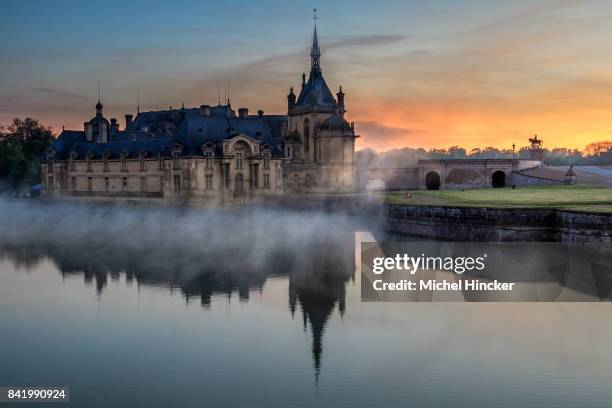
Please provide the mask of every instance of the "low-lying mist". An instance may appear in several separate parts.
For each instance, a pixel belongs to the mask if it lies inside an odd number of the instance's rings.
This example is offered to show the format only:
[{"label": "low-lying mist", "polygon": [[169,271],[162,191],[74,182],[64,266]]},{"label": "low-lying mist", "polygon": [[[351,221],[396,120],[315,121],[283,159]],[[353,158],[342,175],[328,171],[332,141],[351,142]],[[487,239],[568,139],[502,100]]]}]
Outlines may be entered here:
[{"label": "low-lying mist", "polygon": [[141,282],[179,286],[185,290],[206,291],[241,289],[261,286],[267,277],[288,275],[303,285],[323,285],[328,276],[346,279],[354,273],[355,230],[366,227],[367,221],[345,214],[320,211],[297,211],[261,208],[205,209],[138,208],[115,206],[99,206],[79,204],[0,201],[0,217],[3,221],[0,231],[0,257],[8,257],[18,264],[28,267],[44,259],[51,259],[63,274],[83,274],[97,277],[121,273],[136,277]]}]

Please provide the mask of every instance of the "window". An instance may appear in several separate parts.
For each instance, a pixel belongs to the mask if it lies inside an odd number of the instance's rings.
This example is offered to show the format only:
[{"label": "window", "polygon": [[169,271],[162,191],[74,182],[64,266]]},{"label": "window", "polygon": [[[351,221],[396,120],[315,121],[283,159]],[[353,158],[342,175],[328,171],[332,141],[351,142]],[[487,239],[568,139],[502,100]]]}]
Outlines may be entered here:
[{"label": "window", "polygon": [[105,172],[109,172],[109,166],[108,159],[110,154],[107,152],[105,152],[103,158],[103,171]]},{"label": "window", "polygon": [[142,150],[139,154],[139,169],[140,171],[144,171],[146,170],[145,159],[145,152],[143,151]]},{"label": "window", "polygon": [[71,180],[71,188],[73,192],[76,191],[76,185],[77,187],[76,181],[76,177],[72,177]]},{"label": "window", "polygon": [[264,156],[263,169],[265,170],[269,170],[270,168],[270,154],[271,153],[267,152],[263,154],[265,155]]},{"label": "window", "polygon": [[49,191],[53,191],[54,185],[54,180],[53,176],[49,176],[48,179],[48,184],[47,186]]},{"label": "window", "polygon": [[242,164],[243,160],[242,157],[242,153],[236,153],[236,169],[240,170],[241,168],[242,170]]},{"label": "window", "polygon": [[109,192],[109,178],[107,177],[106,176],[104,180],[105,184],[105,191]]},{"label": "window", "polygon": [[76,154],[73,150],[70,155],[70,170],[71,172],[75,172],[76,170],[76,165],[75,161],[76,157]]},{"label": "window", "polygon": [[92,177],[88,177],[88,191],[91,192],[92,190]]},{"label": "window", "polygon": [[310,128],[308,119],[305,119],[304,122],[304,147],[305,151],[309,151],[309,144],[310,134],[309,130]]},{"label": "window", "polygon": [[178,151],[174,151],[172,154],[173,164],[173,169],[175,170],[179,170],[180,168],[179,156],[179,152]]},{"label": "window", "polygon": [[128,187],[128,181],[127,177],[123,177],[122,180],[122,191],[127,191]]},{"label": "window", "polygon": [[174,185],[174,193],[176,194],[180,193],[181,189],[181,176],[179,175],[174,175],[173,179]]},{"label": "window", "polygon": [[205,161],[205,168],[208,169],[212,169],[213,167],[213,152],[211,151],[206,151],[204,154],[206,158]]},{"label": "window", "polygon": [[270,175],[268,173],[264,173],[263,178],[264,176],[264,188],[266,189],[270,189]]},{"label": "window", "polygon": [[47,172],[51,174],[53,173],[54,169],[54,167],[53,162],[48,162],[47,165]]},{"label": "window", "polygon": [[312,179],[310,174],[309,174],[305,176],[305,188],[306,186],[308,188],[312,186]]},{"label": "window", "polygon": [[140,188],[141,192],[145,192],[146,190],[146,179],[145,177],[141,177],[140,180]]},{"label": "window", "polygon": [[211,174],[207,174],[205,180],[205,189],[208,190],[212,190],[213,188],[213,175]]},{"label": "window", "polygon": [[259,165],[256,163],[251,166],[250,186],[253,190],[259,188],[259,182],[258,178],[259,172]]},{"label": "window", "polygon": [[92,156],[94,156],[90,153],[88,153],[87,156],[87,170],[88,172],[92,172]]},{"label": "window", "polygon": [[286,157],[290,159],[292,158],[292,151],[291,146],[287,146],[286,149]]},{"label": "window", "polygon": [[127,156],[127,152],[123,151],[122,150],[120,158],[121,160],[121,171],[123,172],[127,172],[127,162],[126,160]]}]

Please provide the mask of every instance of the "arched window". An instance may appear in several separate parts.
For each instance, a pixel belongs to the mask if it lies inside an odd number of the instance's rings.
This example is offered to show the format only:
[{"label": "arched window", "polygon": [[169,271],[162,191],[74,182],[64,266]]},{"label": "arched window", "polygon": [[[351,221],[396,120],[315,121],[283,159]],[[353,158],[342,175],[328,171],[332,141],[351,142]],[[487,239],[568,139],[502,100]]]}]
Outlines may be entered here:
[{"label": "arched window", "polygon": [[304,122],[304,147],[305,151],[309,151],[310,137],[310,130],[309,119],[305,119]]}]

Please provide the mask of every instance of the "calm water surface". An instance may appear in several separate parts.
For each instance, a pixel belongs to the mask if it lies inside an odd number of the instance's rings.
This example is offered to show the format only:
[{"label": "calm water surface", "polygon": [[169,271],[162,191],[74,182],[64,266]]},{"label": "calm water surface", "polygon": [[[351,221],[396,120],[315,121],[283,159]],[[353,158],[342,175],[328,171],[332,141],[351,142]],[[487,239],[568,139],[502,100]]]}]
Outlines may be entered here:
[{"label": "calm water surface", "polygon": [[265,210],[187,211],[0,204],[3,227],[0,232],[0,386],[48,385],[70,386],[73,406],[78,407],[340,406],[533,407],[612,407],[612,306],[608,303],[555,304],[419,303],[361,303],[354,247],[361,239],[386,239],[372,223],[337,215]]}]

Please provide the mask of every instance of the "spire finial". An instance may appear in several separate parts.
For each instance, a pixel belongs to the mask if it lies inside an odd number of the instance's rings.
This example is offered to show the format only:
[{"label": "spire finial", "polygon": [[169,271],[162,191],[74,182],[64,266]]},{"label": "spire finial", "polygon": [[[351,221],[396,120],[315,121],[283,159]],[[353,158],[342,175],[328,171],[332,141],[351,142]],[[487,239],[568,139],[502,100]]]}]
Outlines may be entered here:
[{"label": "spire finial", "polygon": [[137,87],[137,114],[141,113],[140,112],[140,89],[141,88]]},{"label": "spire finial", "polygon": [[317,16],[317,10],[313,9],[314,30],[313,37],[313,41],[311,51],[311,71],[320,71],[320,48],[318,44],[317,25],[317,20],[319,19]]},{"label": "spire finial", "polygon": [[97,82],[98,94],[98,103],[102,102],[101,101],[101,87],[99,79]]}]

